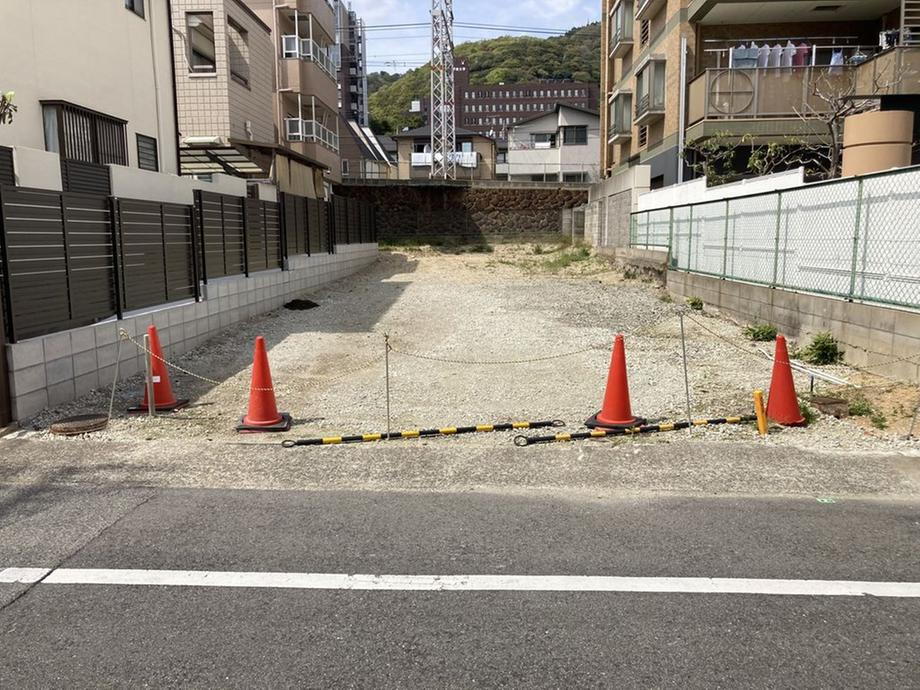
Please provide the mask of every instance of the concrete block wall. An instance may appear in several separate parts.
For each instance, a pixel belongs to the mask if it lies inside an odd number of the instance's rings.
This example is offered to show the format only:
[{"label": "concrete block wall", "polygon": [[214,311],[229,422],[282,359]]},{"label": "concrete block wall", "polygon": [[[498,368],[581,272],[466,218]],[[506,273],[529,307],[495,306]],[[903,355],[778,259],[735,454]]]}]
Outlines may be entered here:
[{"label": "concrete block wall", "polygon": [[203,286],[202,300],[197,303],[191,300],[128,313],[120,320],[112,319],[92,325],[35,338],[8,345],[6,354],[9,370],[13,419],[24,422],[46,407],[66,403],[101,387],[110,386],[118,358],[120,380],[144,370],[144,361],[138,349],[127,341],[118,346],[118,330],[123,329],[139,341],[150,324],[155,324],[166,358],[175,357],[193,349],[221,331],[239,322],[280,307],[283,303],[308,291],[354,273],[374,262],[378,256],[377,243],[338,245],[335,254],[290,257],[288,271],[274,270],[255,273],[249,277],[237,276],[216,279]]},{"label": "concrete block wall", "polygon": [[[743,322],[771,323],[788,337],[804,339],[817,332],[829,330],[845,350],[845,361],[859,367],[872,367],[872,372],[911,382],[920,382],[920,311],[894,308],[868,303],[856,303],[830,297],[771,288],[759,285],[715,278],[686,272],[669,270],[667,274],[667,287],[670,293],[683,298],[694,296]],[[910,361],[895,361],[910,357],[917,358]]]}]

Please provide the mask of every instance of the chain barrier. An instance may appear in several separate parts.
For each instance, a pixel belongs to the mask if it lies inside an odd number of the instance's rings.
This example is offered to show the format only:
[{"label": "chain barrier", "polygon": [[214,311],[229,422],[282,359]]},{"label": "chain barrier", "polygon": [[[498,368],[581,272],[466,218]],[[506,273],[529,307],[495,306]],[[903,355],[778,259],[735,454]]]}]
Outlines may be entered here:
[{"label": "chain barrier", "polygon": [[474,360],[456,359],[403,351],[390,345],[390,351],[411,358],[444,363],[455,364],[484,366],[491,365],[501,365],[533,363],[565,358],[591,351],[610,348],[608,343],[601,345],[593,345],[572,351],[530,358],[501,360]]}]

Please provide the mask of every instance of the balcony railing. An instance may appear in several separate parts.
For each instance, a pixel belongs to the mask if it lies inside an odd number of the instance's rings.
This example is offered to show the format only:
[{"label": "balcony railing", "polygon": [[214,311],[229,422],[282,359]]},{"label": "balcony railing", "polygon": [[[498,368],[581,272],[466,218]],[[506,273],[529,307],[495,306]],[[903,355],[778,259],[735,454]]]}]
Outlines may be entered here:
[{"label": "balcony railing", "polygon": [[318,142],[337,152],[339,148],[339,138],[336,133],[313,119],[285,118],[285,136],[288,141],[297,142]]},{"label": "balcony railing", "polygon": [[703,120],[721,120],[807,117],[811,114],[824,112],[830,107],[828,93],[832,99],[837,97],[870,98],[885,95],[920,95],[920,48],[897,47],[859,65],[738,69],[707,69],[691,82],[688,91],[688,125]]},{"label": "balcony railing", "polygon": [[637,98],[635,109],[635,123],[638,125],[645,125],[664,116],[665,110],[663,99],[654,99],[648,94]]},{"label": "balcony railing", "polygon": [[[477,152],[458,151],[449,154],[448,160],[464,168],[474,168],[478,167],[478,156]],[[432,153],[411,153],[411,167],[429,167],[432,163]]]},{"label": "balcony railing", "polygon": [[610,56],[616,58],[626,53],[633,44],[633,31],[634,19],[632,10],[633,6],[629,0],[623,0],[616,8],[611,18],[610,31]]},{"label": "balcony railing", "polygon": [[288,59],[300,59],[314,62],[333,79],[337,78],[337,68],[333,57],[315,41],[308,38],[301,38],[295,35],[284,35],[282,39],[282,57]]}]

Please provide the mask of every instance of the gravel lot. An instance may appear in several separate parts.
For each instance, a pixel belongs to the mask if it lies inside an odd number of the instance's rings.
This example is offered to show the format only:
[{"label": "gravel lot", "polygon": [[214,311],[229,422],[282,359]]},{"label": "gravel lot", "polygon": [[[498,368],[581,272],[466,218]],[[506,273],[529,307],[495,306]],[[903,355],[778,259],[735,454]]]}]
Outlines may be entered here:
[{"label": "gravel lot", "polygon": [[[649,418],[680,419],[685,406],[677,305],[662,300],[663,291],[653,284],[626,280],[601,258],[593,257],[563,267],[553,263],[565,250],[536,254],[532,246],[507,245],[488,253],[445,254],[423,249],[383,252],[379,262],[362,273],[305,296],[321,305],[306,311],[280,310],[248,322],[178,359],[180,367],[223,382],[216,386],[174,371],[173,390],[194,402],[188,409],[151,418],[127,416],[121,411],[137,401],[142,388],[139,376],[117,386],[116,415],[106,431],[71,439],[71,443],[144,440],[278,442],[281,436],[265,434],[240,437],[232,429],[246,409],[253,338],[265,335],[280,410],[291,412],[297,425],[285,438],[385,431],[384,334],[390,334],[391,411],[393,429],[541,419],[564,419],[572,431],[597,410],[603,394],[614,333],[625,333],[633,411]],[[753,389],[767,389],[772,365],[742,335],[739,326],[707,311],[690,315],[721,338],[692,321],[686,321],[693,416],[749,414]],[[775,429],[763,443],[832,450],[917,450],[920,444],[858,422],[821,416],[807,429]],[[603,443],[678,444],[694,440],[757,440],[752,425],[706,428]],[[48,438],[47,425],[64,416],[107,409],[109,390],[101,390],[69,405],[44,412],[16,437]],[[443,441],[478,448],[509,444],[513,434],[479,434]],[[538,358],[575,351],[579,354],[523,364],[456,364],[411,357],[403,353],[481,362]],[[854,382],[867,380],[860,373],[840,365],[829,370]],[[799,393],[807,391],[808,380],[797,375]]]}]

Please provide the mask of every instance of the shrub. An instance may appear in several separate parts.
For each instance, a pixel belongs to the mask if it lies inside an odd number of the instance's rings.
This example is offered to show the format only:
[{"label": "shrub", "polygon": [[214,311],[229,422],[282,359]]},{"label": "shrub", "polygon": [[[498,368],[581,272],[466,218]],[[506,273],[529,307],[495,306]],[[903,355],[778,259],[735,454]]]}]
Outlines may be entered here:
[{"label": "shrub", "polygon": [[744,335],[751,340],[760,342],[767,341],[771,341],[775,340],[777,333],[776,327],[765,323],[763,324],[755,324],[744,328]]},{"label": "shrub", "polygon": [[841,361],[843,357],[843,352],[840,348],[835,338],[828,332],[820,332],[815,334],[812,340],[807,346],[797,353],[805,362],[817,365],[824,365],[835,364]]},{"label": "shrub", "polygon": [[850,401],[849,407],[849,416],[867,416],[873,414],[873,408],[870,402],[861,396],[859,396]]},{"label": "shrub", "polygon": [[565,268],[574,263],[586,260],[590,257],[590,250],[586,247],[581,247],[573,251],[564,252],[554,258],[545,260],[542,265],[544,269],[554,271]]},{"label": "shrub", "polygon": [[673,299],[670,293],[665,292],[657,296],[659,300],[664,303],[673,303]]},{"label": "shrub", "polygon": [[488,244],[482,243],[480,244],[473,245],[468,248],[468,252],[473,253],[490,253],[494,252],[494,248]]},{"label": "shrub", "polygon": [[871,415],[870,420],[871,424],[876,428],[882,430],[886,429],[888,425],[887,419],[885,415],[880,411],[875,410]]},{"label": "shrub", "polygon": [[686,299],[687,303],[692,310],[702,311],[704,306],[701,298],[693,296]]},{"label": "shrub", "polygon": [[541,244],[535,244],[533,248],[533,254],[538,255],[544,254],[544,250]]},{"label": "shrub", "polygon": [[818,416],[814,409],[808,405],[800,401],[800,411],[805,421],[806,426],[810,425],[816,420]]}]

